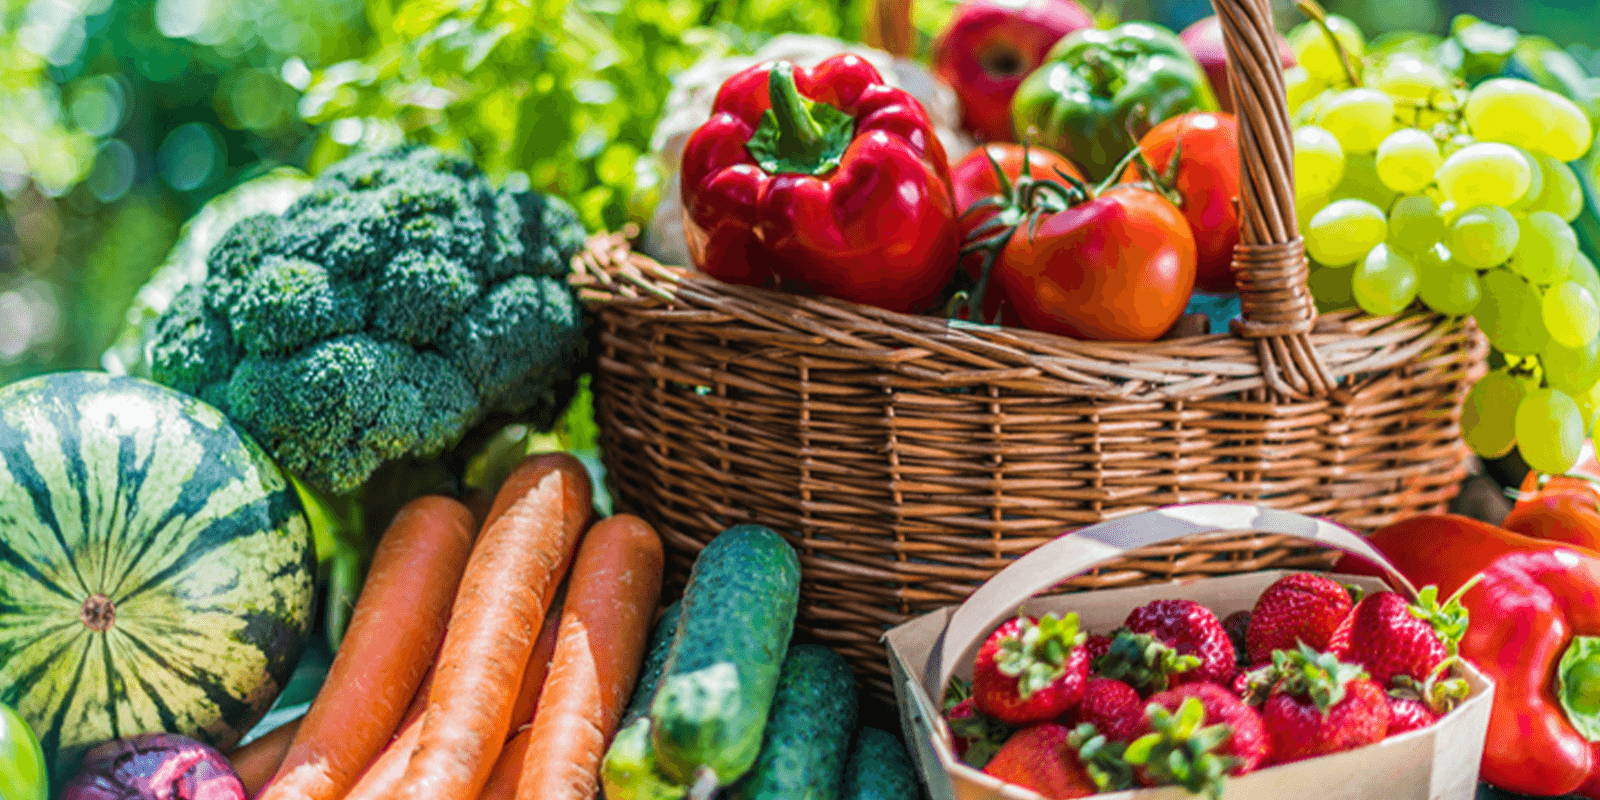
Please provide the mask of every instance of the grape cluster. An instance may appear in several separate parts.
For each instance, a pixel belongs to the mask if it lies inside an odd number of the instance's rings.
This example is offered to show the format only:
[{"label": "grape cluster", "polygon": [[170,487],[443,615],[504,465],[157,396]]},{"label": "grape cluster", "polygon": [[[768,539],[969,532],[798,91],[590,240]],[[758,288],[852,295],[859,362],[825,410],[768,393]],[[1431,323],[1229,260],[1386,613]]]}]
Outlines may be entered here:
[{"label": "grape cluster", "polygon": [[1286,74],[1289,106],[1294,119],[1296,193],[1302,230],[1313,265],[1309,283],[1318,306],[1327,309],[1356,306],[1373,315],[1396,314],[1417,301],[1442,314],[1472,315],[1504,362],[1473,386],[1463,412],[1463,435],[1475,451],[1487,457],[1505,456],[1515,446],[1533,469],[1558,474],[1574,467],[1600,410],[1600,279],[1569,224],[1583,211],[1583,191],[1569,163],[1584,157],[1594,139],[1590,120],[1572,100],[1527,81],[1496,77],[1469,88],[1424,54],[1401,53],[1364,61],[1364,36],[1350,21],[1331,15],[1324,26],[1308,21],[1288,36],[1300,64]]}]

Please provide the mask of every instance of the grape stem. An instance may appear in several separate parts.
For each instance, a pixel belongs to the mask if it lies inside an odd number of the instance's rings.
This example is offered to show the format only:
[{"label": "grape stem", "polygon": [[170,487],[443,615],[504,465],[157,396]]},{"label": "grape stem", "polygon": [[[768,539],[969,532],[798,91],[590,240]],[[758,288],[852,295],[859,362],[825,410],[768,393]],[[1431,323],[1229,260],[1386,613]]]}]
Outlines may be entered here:
[{"label": "grape stem", "polygon": [[1316,0],[1297,0],[1295,7],[1317,24],[1334,49],[1345,75],[1354,89],[1363,85],[1358,72],[1358,65],[1353,57],[1344,47],[1327,22],[1327,13]]}]

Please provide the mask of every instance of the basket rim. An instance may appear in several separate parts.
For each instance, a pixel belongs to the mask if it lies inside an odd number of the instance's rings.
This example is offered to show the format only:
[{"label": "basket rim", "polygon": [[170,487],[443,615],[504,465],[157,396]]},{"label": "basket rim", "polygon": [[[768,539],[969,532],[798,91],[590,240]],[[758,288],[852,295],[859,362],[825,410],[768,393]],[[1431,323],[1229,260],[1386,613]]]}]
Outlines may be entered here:
[{"label": "basket rim", "polygon": [[[664,265],[630,247],[628,230],[595,235],[574,261],[570,281],[589,311],[637,318],[638,324],[669,323],[715,329],[715,338],[726,348],[772,360],[781,353],[810,360],[814,368],[873,366],[880,375],[949,387],[998,386],[1076,398],[1131,401],[1211,398],[1273,389],[1265,376],[1261,349],[1272,343],[1231,333],[1207,334],[1145,342],[1106,342],[1082,340],[1045,332],[897,312],[836,299],[728,284],[686,267]],[[1418,360],[1434,348],[1465,340],[1466,359],[1483,360],[1488,346],[1470,317],[1451,317],[1418,308],[1394,316],[1374,317],[1353,309],[1321,314],[1308,339],[1316,355],[1339,385],[1330,398],[1339,402],[1355,391],[1358,378]],[[1298,410],[1327,400],[1278,398],[1278,404]],[[1445,352],[1443,357],[1458,361],[1463,355]]]}]

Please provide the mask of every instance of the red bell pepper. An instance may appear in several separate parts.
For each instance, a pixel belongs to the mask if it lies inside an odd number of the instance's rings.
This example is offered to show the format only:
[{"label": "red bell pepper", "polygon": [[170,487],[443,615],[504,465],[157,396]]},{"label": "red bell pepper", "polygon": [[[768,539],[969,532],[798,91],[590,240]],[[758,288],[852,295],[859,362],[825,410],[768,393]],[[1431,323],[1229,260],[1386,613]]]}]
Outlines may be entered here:
[{"label": "red bell pepper", "polygon": [[960,241],[946,155],[923,108],[910,94],[885,84],[876,69],[856,56],[841,54],[806,70],[781,61],[759,64],[729,78],[718,91],[711,118],[690,136],[683,158],[681,181],[688,245],[696,266],[721,280],[739,284],[799,289],[897,311],[925,311],[946,291],[954,276]]},{"label": "red bell pepper", "polygon": [[1600,494],[1593,479],[1570,476],[1544,476],[1531,471],[1521,487],[1520,495],[1514,507],[1503,523],[1506,529],[1526,536],[1566,543],[1600,551]]},{"label": "red bell pepper", "polygon": [[[1469,629],[1460,644],[1460,654],[1492,678],[1496,685],[1481,771],[1482,779],[1513,792],[1543,796],[1574,793],[1600,799],[1600,553],[1521,535],[1473,519],[1452,515],[1421,515],[1375,531],[1370,541],[1416,585],[1436,584],[1441,594],[1449,594],[1481,572],[1483,579],[1460,598],[1469,615]],[[1340,564],[1339,570],[1355,568],[1353,564]]]}]

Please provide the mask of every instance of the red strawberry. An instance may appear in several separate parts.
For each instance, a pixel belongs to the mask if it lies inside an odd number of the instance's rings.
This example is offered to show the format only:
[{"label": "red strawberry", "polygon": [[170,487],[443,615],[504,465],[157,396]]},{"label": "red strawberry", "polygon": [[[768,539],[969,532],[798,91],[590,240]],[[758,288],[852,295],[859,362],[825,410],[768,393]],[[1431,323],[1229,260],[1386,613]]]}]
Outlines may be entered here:
[{"label": "red strawberry", "polygon": [[1020,725],[1057,718],[1072,708],[1081,698],[1089,670],[1089,659],[1083,646],[1085,635],[1079,630],[1077,614],[1069,613],[1064,617],[1049,615],[1039,618],[1020,616],[999,626],[981,646],[974,665],[973,696],[977,710],[1006,723]]},{"label": "red strawberry", "polygon": [[1061,800],[1091,796],[1101,791],[1080,758],[1073,736],[1073,729],[1057,723],[1041,723],[1022,729],[1009,738],[984,768],[984,772],[1012,784],[1027,788],[1053,800]]},{"label": "red strawberry", "polygon": [[1268,756],[1268,738],[1259,715],[1222,686],[1205,682],[1184,684],[1152,696],[1143,735],[1128,746],[1124,758],[1136,767],[1139,780],[1146,785],[1179,785],[1195,793],[1206,792],[1219,797],[1225,775],[1242,775],[1257,769]]},{"label": "red strawberry", "polygon": [[1243,666],[1249,664],[1246,637],[1252,615],[1250,611],[1237,611],[1223,618],[1223,626],[1229,637],[1235,651],[1236,664]]},{"label": "red strawberry", "polygon": [[1387,698],[1391,713],[1391,720],[1386,735],[1390,736],[1427,727],[1439,719],[1438,715],[1419,699],[1391,696]]},{"label": "red strawberry", "polygon": [[1302,642],[1318,651],[1327,649],[1331,636],[1351,612],[1352,602],[1349,592],[1337,582],[1313,573],[1295,573],[1277,580],[1260,595],[1251,614],[1246,636],[1246,647],[1249,664],[1264,664],[1270,662],[1273,650],[1293,650]]},{"label": "red strawberry", "polygon": [[1144,722],[1145,704],[1136,690],[1125,682],[1109,678],[1091,677],[1086,685],[1083,697],[1074,712],[1075,722],[1091,724],[1111,741],[1126,743],[1141,733]]},{"label": "red strawberry", "polygon": [[1088,655],[1092,669],[1095,662],[1109,651],[1113,640],[1111,636],[1100,634],[1090,634],[1086,639],[1084,647]]},{"label": "red strawberry", "polygon": [[1361,665],[1381,687],[1390,688],[1397,676],[1407,676],[1421,683],[1434,673],[1445,660],[1452,655],[1466,628],[1467,616],[1457,597],[1452,597],[1442,606],[1438,603],[1436,586],[1420,590],[1418,603],[1414,605],[1395,592],[1379,592],[1362,600],[1331,638],[1327,651],[1342,659]]},{"label": "red strawberry", "polygon": [[1440,718],[1470,693],[1470,687],[1463,679],[1449,677],[1451,667],[1458,658],[1446,658],[1426,681],[1419,682],[1409,676],[1397,676],[1394,680],[1395,686],[1386,693],[1392,716],[1388,736],[1429,726]]},{"label": "red strawberry", "polygon": [[1136,633],[1148,633],[1176,650],[1179,654],[1196,656],[1201,660],[1199,665],[1174,679],[1179,683],[1210,681],[1227,687],[1236,671],[1233,646],[1221,622],[1212,611],[1194,601],[1178,599],[1165,599],[1152,602],[1131,611],[1124,623],[1126,628]]},{"label": "red strawberry", "polygon": [[1391,717],[1390,706],[1382,689],[1368,677],[1359,665],[1343,662],[1331,654],[1319,653],[1303,645],[1294,651],[1279,650],[1274,653],[1274,669],[1279,677],[1262,709],[1262,717],[1270,736],[1273,763],[1283,763],[1356,748],[1379,741],[1386,735]]},{"label": "red strawberry", "polygon": [[970,684],[958,678],[953,680],[947,689],[944,704],[944,716],[951,730],[953,747],[956,755],[970,765],[981,768],[991,758],[1005,740],[1014,732],[1014,728],[978,712],[970,693]]}]

